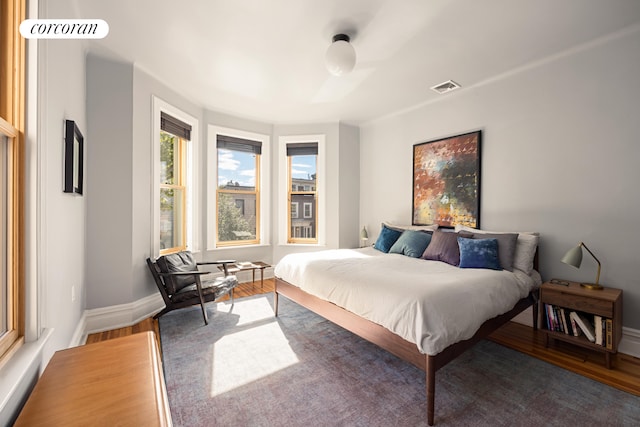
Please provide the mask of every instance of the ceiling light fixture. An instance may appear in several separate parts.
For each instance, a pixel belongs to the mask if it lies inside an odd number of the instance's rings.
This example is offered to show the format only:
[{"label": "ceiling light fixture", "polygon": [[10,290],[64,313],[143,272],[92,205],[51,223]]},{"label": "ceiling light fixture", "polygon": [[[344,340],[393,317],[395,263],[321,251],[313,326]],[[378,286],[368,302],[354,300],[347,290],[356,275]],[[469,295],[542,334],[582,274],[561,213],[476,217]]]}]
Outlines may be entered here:
[{"label": "ceiling light fixture", "polygon": [[335,34],[332,39],[332,43],[326,51],[325,60],[328,71],[335,76],[339,76],[351,72],[355,65],[356,59],[356,51],[350,43],[350,37],[345,34]]}]

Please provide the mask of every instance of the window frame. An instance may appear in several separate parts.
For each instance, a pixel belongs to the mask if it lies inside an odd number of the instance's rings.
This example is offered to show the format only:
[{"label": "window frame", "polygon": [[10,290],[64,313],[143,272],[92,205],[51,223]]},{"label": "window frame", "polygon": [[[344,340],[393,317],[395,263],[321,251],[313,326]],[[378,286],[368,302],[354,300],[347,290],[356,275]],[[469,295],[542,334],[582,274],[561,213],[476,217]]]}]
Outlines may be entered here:
[{"label": "window frame", "polygon": [[[264,246],[269,244],[268,239],[270,227],[270,188],[269,184],[270,167],[270,136],[268,135],[219,126],[209,124],[207,130],[207,154],[206,183],[207,201],[206,230],[206,247],[209,251],[225,249],[236,249],[246,247]],[[240,240],[228,242],[218,242],[217,238],[218,210],[218,150],[217,145],[218,135],[261,142],[261,152],[259,156],[259,163],[256,169],[256,186],[258,200],[256,202],[256,219],[260,222],[256,224],[256,239],[249,241]]]},{"label": "window frame", "polygon": [[[0,215],[5,224],[3,242],[6,246],[6,259],[3,260],[6,277],[2,279],[6,282],[6,332],[0,335],[0,361],[14,346],[22,344],[24,332],[24,305],[22,300],[23,290],[23,283],[18,266],[21,253],[20,217],[21,213],[20,187],[18,174],[20,173],[19,140],[20,134],[16,128],[0,117],[0,136],[6,137],[6,162],[7,172],[5,176],[6,182],[0,178],[0,182],[6,192],[3,196],[5,200],[4,213]],[[0,248],[0,254],[4,255],[4,248]]]},{"label": "window frame", "polygon": [[187,224],[188,220],[187,197],[188,192],[187,181],[187,169],[188,147],[190,141],[166,131],[162,130],[159,132],[171,135],[177,139],[177,150],[174,149],[174,165],[177,157],[178,171],[177,175],[174,171],[174,184],[169,184],[159,183],[160,192],[165,189],[181,190],[182,198],[181,204],[182,208],[181,216],[183,220],[180,225],[180,233],[182,237],[182,244],[168,248],[163,249],[159,248],[159,254],[162,255],[173,253],[187,249]]},{"label": "window frame", "polygon": [[[175,107],[156,96],[152,96],[152,107],[153,111],[152,126],[152,201],[151,205],[153,229],[151,237],[151,253],[155,258],[161,255],[160,244],[160,174],[161,170],[160,161],[161,121],[161,111],[191,126],[191,139],[187,142],[184,162],[186,166],[185,174],[186,192],[185,214],[184,219],[186,249],[195,253],[200,251],[199,238],[200,220],[199,207],[199,172],[198,161],[200,148],[199,139],[199,121],[194,117]],[[161,253],[170,253],[168,250]]]},{"label": "window frame", "polygon": [[4,364],[24,342],[25,328],[25,260],[25,173],[26,169],[24,141],[25,125],[25,70],[25,40],[19,35],[19,25],[26,17],[26,2],[19,0],[2,1],[0,8],[0,74],[0,95],[0,131],[6,138],[7,148],[6,201],[6,237],[6,262],[7,332],[0,336],[0,367]]},{"label": "window frame", "polygon": [[[317,246],[326,246],[326,240],[326,177],[326,136],[322,134],[313,134],[309,135],[288,135],[279,137],[279,163],[279,171],[278,175],[279,189],[278,206],[285,214],[279,215],[278,232],[279,244],[285,246],[289,245],[298,246],[302,245]],[[316,199],[316,239],[291,238],[290,209],[291,201],[289,196],[291,187],[290,167],[289,156],[287,156],[287,145],[300,143],[317,143],[318,151],[316,162],[316,187],[315,191]],[[300,211],[297,216],[300,217]]]},{"label": "window frame", "polygon": [[[313,207],[313,203],[308,202],[304,202],[303,205],[303,217],[304,219],[311,218],[313,217],[312,213]],[[309,212],[307,215],[307,206],[309,209],[308,208]],[[310,190],[309,193],[311,192]]]}]

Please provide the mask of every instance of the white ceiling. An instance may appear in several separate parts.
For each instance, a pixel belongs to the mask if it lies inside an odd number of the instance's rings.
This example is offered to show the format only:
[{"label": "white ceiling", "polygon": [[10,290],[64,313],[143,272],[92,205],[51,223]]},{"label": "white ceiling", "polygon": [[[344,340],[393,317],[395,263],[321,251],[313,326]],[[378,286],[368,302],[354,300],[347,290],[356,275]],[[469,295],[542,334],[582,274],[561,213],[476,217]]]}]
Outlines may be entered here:
[{"label": "white ceiling", "polygon": [[[342,122],[358,124],[456,94],[439,95],[429,88],[450,78],[463,86],[461,91],[616,32],[640,22],[640,0],[180,0],[73,0],[79,18],[105,19],[111,28],[106,39],[90,42],[90,50],[113,54],[131,62],[204,108],[271,123]],[[353,73],[340,77],[331,76],[324,67],[324,55],[333,35],[341,32],[349,34],[357,54],[357,62]]]}]

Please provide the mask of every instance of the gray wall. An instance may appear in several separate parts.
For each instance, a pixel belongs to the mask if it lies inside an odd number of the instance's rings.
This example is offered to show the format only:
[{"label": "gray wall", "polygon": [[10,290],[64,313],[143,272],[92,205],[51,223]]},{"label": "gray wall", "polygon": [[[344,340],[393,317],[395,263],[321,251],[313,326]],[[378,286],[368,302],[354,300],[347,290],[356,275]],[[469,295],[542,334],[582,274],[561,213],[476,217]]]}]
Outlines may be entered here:
[{"label": "gray wall", "polygon": [[338,156],[339,168],[333,169],[330,173],[337,171],[337,177],[339,188],[339,218],[338,247],[343,248],[352,248],[360,246],[359,241],[361,227],[359,221],[360,166],[359,168],[360,146],[360,139],[359,128],[341,123],[339,126],[339,152]]},{"label": "gray wall", "polygon": [[337,123],[327,123],[323,124],[287,125],[280,124],[274,126],[274,151],[272,161],[272,170],[274,182],[278,182],[279,155],[278,148],[279,137],[295,135],[325,135],[326,154],[325,173],[325,200],[319,200],[320,204],[325,204],[326,214],[326,241],[324,247],[279,244],[279,227],[278,218],[286,213],[285,209],[279,207],[278,203],[280,191],[287,191],[283,187],[275,184],[272,193],[273,261],[277,262],[286,254],[303,251],[314,251],[320,249],[332,249],[342,247],[358,247],[358,205],[359,177],[352,172],[346,172],[349,167],[357,172],[359,160],[357,129],[350,126]]},{"label": "gray wall", "polygon": [[624,289],[624,326],[640,330],[640,277],[637,273],[640,258],[636,243],[640,237],[640,193],[637,186],[640,181],[640,121],[637,116],[640,91],[640,29],[636,27],[612,37],[600,40],[506,75],[501,79],[462,89],[444,96],[438,101],[405,113],[371,122],[361,127],[361,222],[369,227],[371,239],[376,238],[382,220],[410,223],[412,198],[412,144],[479,129],[483,130],[481,193],[481,228],[497,230],[531,230],[541,232],[540,257],[541,272],[546,280],[555,277],[583,281],[594,281],[596,265],[586,252],[581,269],[577,270],[559,262],[564,252],[583,240],[602,262],[601,284]]},{"label": "gray wall", "polygon": [[[278,219],[283,213],[278,206],[278,137],[282,135],[325,134],[327,147],[327,225],[327,248],[358,246],[359,220],[358,206],[359,180],[359,134],[357,128],[342,124],[273,125],[207,110],[195,105],[134,65],[102,52],[87,54],[87,113],[89,125],[87,140],[91,142],[91,149],[87,151],[87,234],[86,253],[87,309],[132,303],[157,292],[144,261],[150,255],[153,228],[151,222],[152,204],[152,95],[198,119],[200,132],[199,182],[201,182],[199,207],[202,220],[199,236],[201,252],[197,256],[204,259],[262,260],[270,263],[277,262],[284,254],[301,250],[297,247],[277,245]],[[254,247],[206,250],[207,222],[207,178],[206,171],[208,124],[269,135],[271,139],[271,175],[266,185],[271,186],[271,232],[268,244]],[[306,246],[303,250],[318,250]]]},{"label": "gray wall", "polygon": [[133,296],[131,258],[131,239],[133,226],[131,216],[133,199],[132,194],[132,174],[133,102],[131,94],[133,86],[133,68],[130,64],[108,60],[90,53],[87,57],[87,113],[89,124],[87,135],[87,161],[86,173],[87,189],[85,197],[87,201],[87,242],[86,247],[87,291],[87,308],[103,307],[131,302]]}]

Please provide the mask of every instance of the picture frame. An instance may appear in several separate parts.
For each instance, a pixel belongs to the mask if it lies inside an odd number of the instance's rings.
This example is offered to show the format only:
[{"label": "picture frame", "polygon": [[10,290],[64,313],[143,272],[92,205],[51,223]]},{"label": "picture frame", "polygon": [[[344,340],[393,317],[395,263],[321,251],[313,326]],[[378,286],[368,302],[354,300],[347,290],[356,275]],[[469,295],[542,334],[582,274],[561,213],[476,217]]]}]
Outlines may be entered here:
[{"label": "picture frame", "polygon": [[72,193],[83,194],[83,171],[84,137],[74,120],[65,120],[65,139],[64,162],[64,186],[63,191],[66,193]]},{"label": "picture frame", "polygon": [[451,228],[460,225],[476,228],[480,227],[481,138],[483,133],[479,130],[467,133],[416,144],[413,147],[413,186],[412,225],[427,225],[436,224],[440,227]]}]

